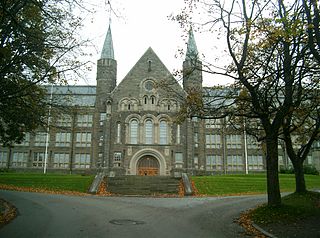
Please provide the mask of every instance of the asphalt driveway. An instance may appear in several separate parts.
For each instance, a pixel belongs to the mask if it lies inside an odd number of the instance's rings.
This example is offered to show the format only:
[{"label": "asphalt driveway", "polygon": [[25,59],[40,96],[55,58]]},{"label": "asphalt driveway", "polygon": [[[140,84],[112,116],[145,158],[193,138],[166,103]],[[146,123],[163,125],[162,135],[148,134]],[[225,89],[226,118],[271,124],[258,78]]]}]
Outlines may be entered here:
[{"label": "asphalt driveway", "polygon": [[243,228],[233,221],[243,211],[258,204],[266,201],[266,196],[243,196],[239,197],[203,198],[160,198],[138,197],[120,197],[74,196],[33,193],[9,191],[0,191],[0,197],[15,205],[18,209],[18,216],[9,224],[0,229],[0,237],[22,237],[26,238],[47,237],[104,237],[111,238],[118,237],[123,238],[128,237],[133,238],[138,237],[167,238],[212,237],[216,238],[233,237],[244,237]]}]

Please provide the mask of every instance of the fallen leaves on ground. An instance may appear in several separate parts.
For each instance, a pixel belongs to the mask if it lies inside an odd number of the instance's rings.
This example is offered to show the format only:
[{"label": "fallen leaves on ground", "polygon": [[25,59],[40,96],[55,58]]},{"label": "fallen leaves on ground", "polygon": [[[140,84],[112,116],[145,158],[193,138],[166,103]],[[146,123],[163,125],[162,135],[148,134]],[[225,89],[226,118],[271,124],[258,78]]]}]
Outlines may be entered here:
[{"label": "fallen leaves on ground", "polygon": [[81,196],[88,195],[87,193],[83,193],[75,191],[59,190],[50,190],[37,188],[29,187],[19,187],[11,185],[0,184],[0,189],[5,190],[9,190],[25,192],[35,192],[40,193],[57,194],[61,194],[70,195]]},{"label": "fallen leaves on ground", "polygon": [[0,202],[3,207],[3,209],[0,213],[0,225],[6,224],[8,223],[16,217],[17,213],[17,209],[12,205],[6,201],[2,199],[0,199]]},{"label": "fallen leaves on ground", "polygon": [[259,232],[253,225],[253,223],[251,219],[251,213],[252,209],[247,211],[246,211],[242,213],[238,219],[237,218],[236,222],[243,227],[248,235],[254,235],[255,238],[267,238],[267,237]]}]

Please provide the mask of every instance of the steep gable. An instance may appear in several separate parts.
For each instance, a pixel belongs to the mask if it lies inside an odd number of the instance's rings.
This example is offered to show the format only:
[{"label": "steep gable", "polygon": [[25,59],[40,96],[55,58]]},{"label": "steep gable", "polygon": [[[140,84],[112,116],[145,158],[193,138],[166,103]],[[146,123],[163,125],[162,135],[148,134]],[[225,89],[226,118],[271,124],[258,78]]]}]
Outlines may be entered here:
[{"label": "steep gable", "polygon": [[[157,85],[163,85],[165,81],[169,85],[171,90],[179,93],[184,91],[174,78],[170,72],[152,49],[150,46],[147,50],[137,62],[134,66],[116,88],[113,92],[114,97],[116,98],[120,95],[126,94],[128,96],[138,96],[138,92],[141,87],[142,82],[147,79],[152,79]],[[168,90],[163,89],[167,92]]]}]

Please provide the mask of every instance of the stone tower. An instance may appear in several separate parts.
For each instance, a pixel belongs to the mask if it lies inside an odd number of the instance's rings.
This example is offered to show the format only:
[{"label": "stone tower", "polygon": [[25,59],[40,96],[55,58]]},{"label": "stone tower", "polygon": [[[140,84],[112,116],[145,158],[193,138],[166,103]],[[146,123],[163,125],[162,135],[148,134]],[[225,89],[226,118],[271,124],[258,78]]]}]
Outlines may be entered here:
[{"label": "stone tower", "polygon": [[104,43],[100,58],[97,62],[97,78],[96,76],[97,84],[97,102],[101,106],[105,103],[108,97],[108,94],[110,94],[116,86],[117,64],[117,62],[114,57],[114,51],[112,37],[110,24],[109,26]]},{"label": "stone tower", "polygon": [[183,87],[187,92],[191,90],[196,90],[201,92],[202,90],[202,63],[199,59],[199,55],[196,44],[194,36],[192,29],[190,29],[189,33],[189,37],[187,47],[186,57],[184,62],[183,63]]}]

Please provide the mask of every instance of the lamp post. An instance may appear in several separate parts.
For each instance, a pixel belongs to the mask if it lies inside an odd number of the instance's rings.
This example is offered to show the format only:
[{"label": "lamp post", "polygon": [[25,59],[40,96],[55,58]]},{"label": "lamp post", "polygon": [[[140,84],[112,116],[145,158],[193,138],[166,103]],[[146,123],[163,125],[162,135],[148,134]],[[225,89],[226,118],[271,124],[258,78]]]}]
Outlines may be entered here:
[{"label": "lamp post", "polygon": [[51,108],[53,93],[53,84],[51,84],[50,96],[49,105],[48,115],[47,126],[46,137],[45,150],[45,154],[44,169],[43,173],[46,174],[47,167],[48,153],[49,137],[50,128],[51,116]]}]

